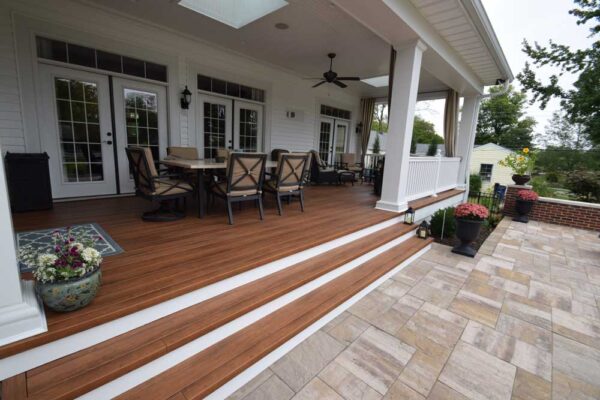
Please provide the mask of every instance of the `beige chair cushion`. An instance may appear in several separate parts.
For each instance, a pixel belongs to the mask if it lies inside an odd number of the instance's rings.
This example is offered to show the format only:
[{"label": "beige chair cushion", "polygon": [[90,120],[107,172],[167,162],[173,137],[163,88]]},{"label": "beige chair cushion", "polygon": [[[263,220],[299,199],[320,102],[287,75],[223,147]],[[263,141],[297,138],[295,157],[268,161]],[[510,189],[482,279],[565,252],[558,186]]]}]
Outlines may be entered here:
[{"label": "beige chair cushion", "polygon": [[189,160],[197,160],[199,157],[197,149],[194,147],[167,147],[167,154],[172,158],[184,159]]},{"label": "beige chair cushion", "polygon": [[341,160],[340,160],[342,164],[352,165],[356,164],[356,157],[355,153],[341,153]]},{"label": "beige chair cushion", "polygon": [[281,193],[291,192],[297,190],[301,187],[298,185],[292,186],[280,187],[278,190],[276,187],[276,182],[272,181],[268,181],[263,185],[265,185],[265,189],[270,191],[273,192],[278,191]]},{"label": "beige chair cushion", "polygon": [[[255,189],[250,189],[252,190],[235,190],[230,193],[230,196],[235,197],[251,195],[255,195],[259,192]],[[217,190],[221,192],[225,195],[227,194],[227,183],[225,182],[218,182],[220,183],[216,183]]]},{"label": "beige chair cushion", "polygon": [[155,195],[171,195],[191,192],[193,190],[192,186],[186,183],[180,181],[169,179],[162,179],[155,182],[155,191],[148,194]]}]

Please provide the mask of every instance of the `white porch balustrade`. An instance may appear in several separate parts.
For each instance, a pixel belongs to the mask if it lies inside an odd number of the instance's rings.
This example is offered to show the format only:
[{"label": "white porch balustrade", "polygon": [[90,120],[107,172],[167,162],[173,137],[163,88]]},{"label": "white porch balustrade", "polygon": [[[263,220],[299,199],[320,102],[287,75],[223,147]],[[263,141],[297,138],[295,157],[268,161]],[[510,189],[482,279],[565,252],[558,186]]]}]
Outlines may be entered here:
[{"label": "white porch balustrade", "polygon": [[435,195],[441,192],[458,187],[458,176],[461,157],[410,157],[409,161],[407,186],[406,193],[406,199],[409,201],[424,197]]}]

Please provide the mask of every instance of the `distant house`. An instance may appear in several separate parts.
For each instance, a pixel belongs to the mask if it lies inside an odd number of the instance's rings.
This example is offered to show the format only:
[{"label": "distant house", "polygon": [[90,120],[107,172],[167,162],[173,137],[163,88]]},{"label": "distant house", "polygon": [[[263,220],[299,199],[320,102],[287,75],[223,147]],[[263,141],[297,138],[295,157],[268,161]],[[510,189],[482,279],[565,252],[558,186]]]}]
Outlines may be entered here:
[{"label": "distant house", "polygon": [[511,150],[493,143],[489,143],[484,145],[475,146],[471,157],[470,168],[470,173],[479,175],[482,180],[482,191],[492,187],[496,182],[504,186],[512,183],[512,169],[499,165],[499,161],[504,159],[509,154],[513,152]]}]

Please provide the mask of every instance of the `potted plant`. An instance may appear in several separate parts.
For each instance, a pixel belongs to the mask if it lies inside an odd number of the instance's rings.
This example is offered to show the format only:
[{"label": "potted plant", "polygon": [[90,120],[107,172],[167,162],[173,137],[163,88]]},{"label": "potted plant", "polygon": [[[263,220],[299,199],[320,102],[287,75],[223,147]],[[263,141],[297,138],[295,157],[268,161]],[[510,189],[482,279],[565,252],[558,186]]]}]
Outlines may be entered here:
[{"label": "potted plant", "polygon": [[532,208],[534,203],[538,200],[539,196],[535,191],[529,190],[519,190],[517,194],[516,204],[515,206],[518,216],[512,219],[518,222],[527,223],[529,220],[528,216]]},{"label": "potted plant", "polygon": [[453,248],[451,252],[471,257],[475,257],[476,251],[471,245],[472,242],[476,240],[479,235],[482,223],[485,221],[489,214],[488,209],[482,205],[470,203],[464,203],[456,207],[454,213],[456,220],[456,235],[459,239],[461,243]]},{"label": "potted plant", "polygon": [[503,160],[499,161],[499,165],[511,168],[514,173],[512,178],[516,185],[525,185],[531,178],[530,174],[535,164],[535,154],[526,147],[520,151],[511,153]]},{"label": "potted plant", "polygon": [[78,238],[73,235],[71,229],[67,228],[66,234],[56,230],[53,234],[54,248],[50,251],[40,251],[29,246],[20,249],[19,256],[21,262],[35,268],[33,274],[36,281],[36,291],[46,306],[55,311],[62,312],[74,311],[87,305],[95,298],[101,283],[101,268],[102,258],[100,254],[93,246],[96,240],[103,239]]}]

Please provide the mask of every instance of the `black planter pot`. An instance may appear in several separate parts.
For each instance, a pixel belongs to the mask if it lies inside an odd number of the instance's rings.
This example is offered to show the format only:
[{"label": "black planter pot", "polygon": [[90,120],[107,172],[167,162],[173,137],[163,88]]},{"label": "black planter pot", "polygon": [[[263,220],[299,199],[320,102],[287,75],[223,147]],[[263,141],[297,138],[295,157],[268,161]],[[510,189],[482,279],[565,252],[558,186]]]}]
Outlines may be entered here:
[{"label": "black planter pot", "polygon": [[528,223],[529,219],[528,216],[535,202],[525,200],[517,199],[515,208],[519,216],[514,217],[513,220],[514,221],[525,223]]},{"label": "black planter pot", "polygon": [[457,218],[456,235],[461,242],[461,243],[453,248],[452,252],[470,257],[474,257],[477,252],[470,244],[478,238],[483,221],[470,220]]},{"label": "black planter pot", "polygon": [[516,174],[512,175],[512,180],[518,185],[524,185],[528,182],[529,182],[531,178],[530,175],[521,175]]}]

